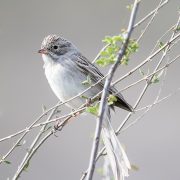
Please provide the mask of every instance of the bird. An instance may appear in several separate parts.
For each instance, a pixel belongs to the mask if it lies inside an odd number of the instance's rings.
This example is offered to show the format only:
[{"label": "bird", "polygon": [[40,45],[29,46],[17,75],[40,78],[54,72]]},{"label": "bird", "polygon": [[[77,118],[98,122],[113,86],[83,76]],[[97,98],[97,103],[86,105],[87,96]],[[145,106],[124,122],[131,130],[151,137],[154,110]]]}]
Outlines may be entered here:
[{"label": "bird", "polygon": [[[47,79],[50,86],[54,93],[61,102],[65,102],[71,98],[86,90],[91,85],[87,83],[82,83],[87,80],[87,76],[89,78],[92,84],[98,83],[96,85],[86,91],[83,95],[90,99],[94,97],[97,93],[103,90],[105,80],[100,81],[104,76],[100,71],[97,66],[90,62],[78,49],[72,42],[60,36],[52,34],[45,37],[42,42],[41,47],[38,53],[42,54],[42,58],[44,62],[45,75]],[[128,171],[131,167],[130,168],[130,163],[125,152],[120,143],[112,127],[110,119],[110,109],[114,109],[114,106],[121,108],[130,112],[134,111],[130,103],[129,105],[122,95],[114,86],[109,88],[109,94],[115,94],[116,100],[110,107],[107,107],[106,119],[103,122],[102,133],[102,138],[104,142],[114,176],[116,180],[122,180],[126,176],[128,176]],[[86,102],[86,98],[79,96],[65,104],[72,109],[76,109]]]}]

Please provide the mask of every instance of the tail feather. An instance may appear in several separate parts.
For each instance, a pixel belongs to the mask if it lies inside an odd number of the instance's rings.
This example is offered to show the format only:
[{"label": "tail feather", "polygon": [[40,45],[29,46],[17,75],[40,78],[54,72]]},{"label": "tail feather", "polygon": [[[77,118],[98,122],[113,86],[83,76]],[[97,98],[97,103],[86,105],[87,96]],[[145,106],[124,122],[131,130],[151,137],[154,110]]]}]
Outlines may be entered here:
[{"label": "tail feather", "polygon": [[120,95],[116,97],[118,98],[117,102],[115,102],[115,106],[116,106],[125,110],[130,111],[128,112],[133,112],[134,110],[132,106],[128,103],[126,101],[121,94],[117,94]]},{"label": "tail feather", "polygon": [[106,148],[107,154],[108,155],[112,170],[113,174],[114,174],[115,180],[124,180],[124,177],[128,176],[128,170],[131,168],[130,163],[125,152],[116,135],[111,125],[110,119],[110,115],[109,110],[105,111],[107,112],[106,119],[104,119],[102,130],[102,138]]}]

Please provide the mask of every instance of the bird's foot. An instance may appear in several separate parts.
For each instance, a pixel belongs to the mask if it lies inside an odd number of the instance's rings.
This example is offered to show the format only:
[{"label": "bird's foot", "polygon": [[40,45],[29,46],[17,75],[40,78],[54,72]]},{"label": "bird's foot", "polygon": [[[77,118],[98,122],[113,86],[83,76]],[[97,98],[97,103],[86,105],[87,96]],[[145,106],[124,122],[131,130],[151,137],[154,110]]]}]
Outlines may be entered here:
[{"label": "bird's foot", "polygon": [[86,107],[89,107],[92,103],[92,99],[91,98],[87,98],[89,99],[86,99]]}]

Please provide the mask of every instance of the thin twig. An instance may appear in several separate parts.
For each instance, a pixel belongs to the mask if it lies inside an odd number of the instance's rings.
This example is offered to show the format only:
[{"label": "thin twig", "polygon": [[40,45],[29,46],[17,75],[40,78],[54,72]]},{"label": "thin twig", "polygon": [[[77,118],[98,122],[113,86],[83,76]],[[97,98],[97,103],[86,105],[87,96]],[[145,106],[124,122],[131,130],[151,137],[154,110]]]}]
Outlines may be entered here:
[{"label": "thin twig", "polygon": [[[155,45],[150,54],[152,54],[155,50],[157,46],[158,46],[161,41],[161,38],[162,40],[164,36],[165,37],[169,32],[175,28],[175,25],[172,25],[162,36],[158,39]],[[172,47],[172,46],[171,45],[171,47]]]},{"label": "thin twig", "polygon": [[[134,29],[135,28],[141,24],[154,14],[157,10],[158,9],[155,9],[152,11],[143,18],[137,23],[134,25]],[[170,1],[168,0],[164,1],[159,7],[158,10],[168,3]]]},{"label": "thin twig", "polygon": [[115,95],[128,89],[136,85],[145,80],[148,81],[150,80],[148,78],[158,73],[159,72],[160,72],[168,67],[173,63],[177,61],[180,56],[180,54],[177,56],[171,61],[167,63],[163,66],[157,70],[152,73],[145,76],[139,80],[129,85],[118,91]]},{"label": "thin twig", "polygon": [[149,109],[149,107],[151,107],[160,103],[163,101],[164,101],[177,94],[180,90],[180,88],[179,88],[174,92],[173,92],[162,98],[155,102],[153,102],[153,104],[148,105],[144,107],[142,107],[138,109],[135,110],[135,112],[141,111],[144,110]]},{"label": "thin twig", "polygon": [[[162,80],[161,83],[158,93],[154,101],[151,105],[152,106],[148,106],[150,107],[141,115],[140,114],[140,118],[139,116],[134,122],[133,120],[133,124],[137,123],[140,119],[143,119],[141,118],[145,116],[145,114],[147,114],[158,101],[159,99],[164,85],[165,79],[167,72],[167,67],[164,72],[164,75]],[[168,65],[168,60],[167,63]],[[131,122],[130,124],[132,124]]]},{"label": "thin twig", "polygon": [[[59,131],[60,131],[64,128],[61,127],[64,127],[71,117],[67,117],[66,119],[59,124],[58,123],[58,128],[57,126],[55,130],[54,128],[49,132],[48,133],[45,137],[44,136],[38,144],[37,145],[37,140],[36,142],[34,141],[29,152],[27,153],[18,169],[14,176],[12,180],[17,180],[23,171],[24,169],[31,159],[36,152],[45,141],[58,130]],[[40,138],[39,135],[41,136],[40,132],[36,138],[37,139],[38,137],[38,139]],[[49,115],[49,118],[48,119],[52,118]],[[53,115],[53,111],[52,113],[51,115]]]},{"label": "thin twig", "polygon": [[[21,172],[20,170],[21,170],[22,168],[23,170],[26,165],[26,163],[25,163],[28,158],[28,157],[31,153],[33,149],[43,134],[45,129],[46,128],[48,124],[46,124],[42,126],[38,134],[35,138],[27,152],[24,157],[22,161],[21,160],[21,164],[18,166],[18,170],[17,170],[15,175],[14,178],[15,179],[17,179],[19,176]],[[57,109],[56,107],[55,109],[53,109],[51,113],[47,119],[46,122],[50,121],[50,120],[53,116],[55,113]]]},{"label": "thin twig", "polygon": [[[152,76],[149,81],[146,81],[146,85],[145,86],[134,106],[134,110],[136,108],[141,100],[150,84],[149,82],[151,82],[154,76]],[[154,70],[154,72],[158,70],[158,69],[161,65],[170,47],[171,43],[166,43],[167,45],[164,51],[163,50],[163,54],[157,65]],[[129,113],[125,119],[121,124],[119,127],[116,132],[117,132],[118,135],[119,133],[124,126],[127,122],[130,117],[131,117],[131,113]],[[180,32],[179,34],[175,36],[176,32],[177,31],[173,31],[172,35],[169,41],[169,42],[176,37],[180,35]],[[178,27],[180,19],[180,15],[179,17],[176,25],[176,27]]]},{"label": "thin twig", "polygon": [[178,34],[173,38],[166,43],[160,48],[153,53],[153,54],[148,57],[138,65],[127,73],[113,83],[112,85],[114,85],[121,81],[130,75],[134,74],[133,73],[144,65],[151,61],[152,61],[153,58],[168,46],[168,48],[171,44],[173,42],[179,38],[180,38],[180,33]]},{"label": "thin twig", "polygon": [[26,129],[24,132],[24,133],[17,141],[12,147],[6,154],[6,155],[3,156],[0,161],[0,165],[3,161],[4,163],[4,161],[14,150],[20,143],[25,136],[26,136],[29,131],[33,126],[35,123],[33,123],[27,128]]},{"label": "thin twig", "polygon": [[146,109],[147,110],[132,122],[122,129],[121,132],[124,132],[125,131],[134,125],[141,119],[145,116],[146,113],[147,115],[147,111],[148,112],[156,105],[157,105],[162,102],[177,94],[179,91],[180,93],[180,88],[179,88],[174,92],[173,92],[157,101],[152,104],[142,108],[141,108],[137,110],[142,110]]},{"label": "thin twig", "polygon": [[139,42],[143,36],[144,34],[147,30],[153,21],[155,17],[156,16],[160,6],[161,6],[163,0],[161,0],[159,4],[155,10],[150,20],[146,26],[141,33],[141,34],[137,40],[137,42]]}]

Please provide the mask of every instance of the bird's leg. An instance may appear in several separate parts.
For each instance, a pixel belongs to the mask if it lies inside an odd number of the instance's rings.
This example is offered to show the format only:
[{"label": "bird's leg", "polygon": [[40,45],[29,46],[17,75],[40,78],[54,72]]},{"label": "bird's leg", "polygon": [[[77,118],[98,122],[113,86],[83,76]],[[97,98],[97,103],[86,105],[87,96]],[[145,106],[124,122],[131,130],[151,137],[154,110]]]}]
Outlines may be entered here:
[{"label": "bird's leg", "polygon": [[[75,109],[73,109],[71,111],[72,112],[72,117],[76,117],[76,116],[80,115],[80,112],[74,112],[75,111]],[[74,112],[74,113],[73,112]]]},{"label": "bird's leg", "polygon": [[86,101],[86,107],[89,107],[92,103],[92,99],[91,98],[87,98]]},{"label": "bird's leg", "polygon": [[[54,130],[56,131],[59,130],[59,126],[61,122],[60,120],[57,120],[54,126]],[[55,117],[58,118],[58,116]]]}]

